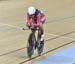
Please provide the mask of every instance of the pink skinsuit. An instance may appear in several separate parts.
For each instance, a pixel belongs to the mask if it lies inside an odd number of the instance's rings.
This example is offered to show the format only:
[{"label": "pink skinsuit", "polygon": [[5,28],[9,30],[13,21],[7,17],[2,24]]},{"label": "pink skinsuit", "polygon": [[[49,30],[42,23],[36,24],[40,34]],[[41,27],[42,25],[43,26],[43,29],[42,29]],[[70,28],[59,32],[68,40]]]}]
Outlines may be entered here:
[{"label": "pink skinsuit", "polygon": [[38,10],[37,11],[35,14],[34,20],[32,17],[31,19],[31,17],[27,12],[27,22],[29,26],[30,24],[30,27],[33,27],[34,21],[39,27],[41,23],[43,24],[44,23],[46,19],[45,15]]}]

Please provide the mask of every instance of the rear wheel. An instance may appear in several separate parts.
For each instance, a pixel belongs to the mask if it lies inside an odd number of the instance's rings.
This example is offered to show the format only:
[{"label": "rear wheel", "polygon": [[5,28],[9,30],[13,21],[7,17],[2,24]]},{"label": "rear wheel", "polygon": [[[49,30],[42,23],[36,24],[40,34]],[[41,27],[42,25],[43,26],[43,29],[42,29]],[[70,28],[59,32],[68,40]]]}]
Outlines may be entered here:
[{"label": "rear wheel", "polygon": [[41,42],[40,38],[41,40],[41,34],[38,33],[38,38],[37,40],[38,44],[38,48],[37,46],[38,50],[38,55],[40,56],[42,53],[44,49],[44,38]]},{"label": "rear wheel", "polygon": [[44,40],[42,41],[40,41],[38,48],[38,55],[40,56],[42,54],[44,47]]}]

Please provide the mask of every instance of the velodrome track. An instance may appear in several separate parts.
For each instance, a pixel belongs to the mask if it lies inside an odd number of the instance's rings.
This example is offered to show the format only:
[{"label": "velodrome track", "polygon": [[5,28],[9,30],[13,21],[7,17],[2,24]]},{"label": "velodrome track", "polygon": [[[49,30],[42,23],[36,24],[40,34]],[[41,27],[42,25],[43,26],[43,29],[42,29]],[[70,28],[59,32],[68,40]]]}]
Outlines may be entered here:
[{"label": "velodrome track", "polygon": [[[60,0],[62,1],[58,0],[57,1],[55,0],[30,0],[32,1],[28,0],[3,0],[3,1],[1,0],[0,3],[0,64],[36,64],[35,61],[40,61],[48,57],[49,56],[50,56],[61,51],[62,50],[72,46],[75,45],[75,1],[73,0]],[[35,51],[35,52],[32,59],[30,60],[28,59],[26,51],[27,43],[27,39],[30,32],[30,30],[26,30],[24,31],[20,29],[24,27],[25,27],[26,19],[26,14],[28,6],[32,6],[31,5],[36,7],[42,10],[46,14],[47,18],[46,24],[44,25],[45,31],[45,46],[44,51],[42,55],[43,56],[38,57],[37,55],[37,51]]]}]

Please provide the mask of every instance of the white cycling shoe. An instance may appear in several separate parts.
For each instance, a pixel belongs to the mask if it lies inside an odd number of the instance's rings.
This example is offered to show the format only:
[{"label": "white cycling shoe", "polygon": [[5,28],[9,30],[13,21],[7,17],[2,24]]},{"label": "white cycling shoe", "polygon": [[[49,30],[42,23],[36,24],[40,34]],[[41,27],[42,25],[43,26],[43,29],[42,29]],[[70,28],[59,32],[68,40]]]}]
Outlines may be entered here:
[{"label": "white cycling shoe", "polygon": [[42,34],[41,37],[40,41],[43,41],[44,39],[44,34]]}]

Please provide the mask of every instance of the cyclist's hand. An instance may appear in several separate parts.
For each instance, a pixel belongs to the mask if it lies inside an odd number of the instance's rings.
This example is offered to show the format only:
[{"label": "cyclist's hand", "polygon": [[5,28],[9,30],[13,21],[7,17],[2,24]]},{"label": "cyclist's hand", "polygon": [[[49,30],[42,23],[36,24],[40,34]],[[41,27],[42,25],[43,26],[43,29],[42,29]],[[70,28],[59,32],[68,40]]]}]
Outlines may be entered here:
[{"label": "cyclist's hand", "polygon": [[34,23],[34,27],[38,27],[42,25],[42,23],[39,24],[41,25],[35,24]]},{"label": "cyclist's hand", "polygon": [[32,27],[31,25],[30,29],[34,29],[33,25]]},{"label": "cyclist's hand", "polygon": [[27,22],[26,25],[28,27],[31,25]]},{"label": "cyclist's hand", "polygon": [[37,27],[38,27],[38,24],[35,24],[32,26]]},{"label": "cyclist's hand", "polygon": [[31,27],[29,23],[27,21],[26,25],[30,30],[30,26]]},{"label": "cyclist's hand", "polygon": [[25,28],[22,28],[22,30],[25,30]]}]

